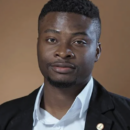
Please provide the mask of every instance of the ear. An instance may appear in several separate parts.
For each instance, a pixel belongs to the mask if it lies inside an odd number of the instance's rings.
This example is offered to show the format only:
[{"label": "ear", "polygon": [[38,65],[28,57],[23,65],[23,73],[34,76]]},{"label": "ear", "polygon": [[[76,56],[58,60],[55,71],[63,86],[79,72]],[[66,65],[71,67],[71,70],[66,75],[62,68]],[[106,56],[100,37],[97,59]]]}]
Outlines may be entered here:
[{"label": "ear", "polygon": [[101,54],[102,47],[101,49],[101,43],[99,42],[98,41],[96,49],[96,54],[95,61],[96,63],[99,59]]}]

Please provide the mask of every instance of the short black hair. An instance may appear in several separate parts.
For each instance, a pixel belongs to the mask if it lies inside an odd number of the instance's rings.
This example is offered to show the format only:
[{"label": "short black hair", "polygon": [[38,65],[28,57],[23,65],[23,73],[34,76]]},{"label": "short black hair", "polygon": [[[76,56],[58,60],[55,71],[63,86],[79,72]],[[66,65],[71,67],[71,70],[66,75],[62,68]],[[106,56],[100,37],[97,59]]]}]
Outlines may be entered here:
[{"label": "short black hair", "polygon": [[52,12],[66,12],[75,13],[83,15],[92,19],[96,25],[97,35],[97,40],[99,40],[101,32],[101,21],[98,7],[94,5],[91,1],[87,0],[51,0],[47,2],[42,9],[38,19],[38,23],[47,13]]}]

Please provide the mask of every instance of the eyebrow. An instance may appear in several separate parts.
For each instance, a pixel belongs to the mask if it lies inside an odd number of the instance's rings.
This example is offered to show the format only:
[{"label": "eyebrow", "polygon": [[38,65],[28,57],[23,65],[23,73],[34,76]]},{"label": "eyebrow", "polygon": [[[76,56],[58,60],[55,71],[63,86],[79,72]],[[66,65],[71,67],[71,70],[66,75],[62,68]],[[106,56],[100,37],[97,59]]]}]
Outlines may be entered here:
[{"label": "eyebrow", "polygon": [[71,34],[75,36],[79,35],[83,35],[87,36],[89,35],[85,32],[75,32],[77,33],[73,33]]},{"label": "eyebrow", "polygon": [[48,29],[43,32],[45,33],[55,33],[60,34],[60,32],[56,30],[50,29]]},{"label": "eyebrow", "polygon": [[[60,34],[60,31],[55,30],[51,29],[48,29],[43,32],[45,33],[53,33]],[[83,35],[88,36],[86,32],[76,32],[71,34],[74,36],[81,35]]]}]

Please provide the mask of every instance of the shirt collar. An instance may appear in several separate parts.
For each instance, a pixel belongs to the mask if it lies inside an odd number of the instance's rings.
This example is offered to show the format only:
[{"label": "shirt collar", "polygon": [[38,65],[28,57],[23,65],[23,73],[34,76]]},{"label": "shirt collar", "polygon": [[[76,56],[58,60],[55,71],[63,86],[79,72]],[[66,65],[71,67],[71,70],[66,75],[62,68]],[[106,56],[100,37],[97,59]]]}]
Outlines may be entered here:
[{"label": "shirt collar", "polygon": [[81,108],[79,117],[81,118],[86,110],[88,109],[89,104],[92,93],[93,87],[93,78],[91,77],[90,81],[88,83],[84,88],[79,94],[77,97],[78,99],[79,97],[79,101],[80,100],[82,105]]},{"label": "shirt collar", "polygon": [[43,83],[38,92],[35,102],[33,114],[33,126],[35,126],[37,119],[38,121],[38,117],[40,110],[40,104],[43,93],[43,91],[44,83]]},{"label": "shirt collar", "polygon": [[[93,79],[91,76],[91,78],[87,84],[84,88],[77,96],[75,100],[72,105],[76,104],[78,99],[79,101],[80,99],[81,105],[82,106],[78,108],[80,108],[79,118],[81,118],[86,110],[88,109],[89,104],[92,93],[93,87]],[[38,121],[40,116],[41,116],[40,113],[40,104],[43,93],[44,83],[43,83],[37,95],[34,107],[33,118],[33,125],[34,127],[37,121]],[[71,105],[71,108],[69,110],[73,107]]]}]

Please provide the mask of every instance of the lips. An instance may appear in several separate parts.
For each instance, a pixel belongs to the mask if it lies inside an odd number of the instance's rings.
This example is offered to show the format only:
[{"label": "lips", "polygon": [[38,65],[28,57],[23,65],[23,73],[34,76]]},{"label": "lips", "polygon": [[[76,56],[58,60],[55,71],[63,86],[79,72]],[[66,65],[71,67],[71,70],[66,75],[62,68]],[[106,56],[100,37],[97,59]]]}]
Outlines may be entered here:
[{"label": "lips", "polygon": [[64,74],[71,73],[76,69],[75,65],[74,65],[70,63],[55,63],[51,64],[51,66],[52,70],[58,73]]}]

